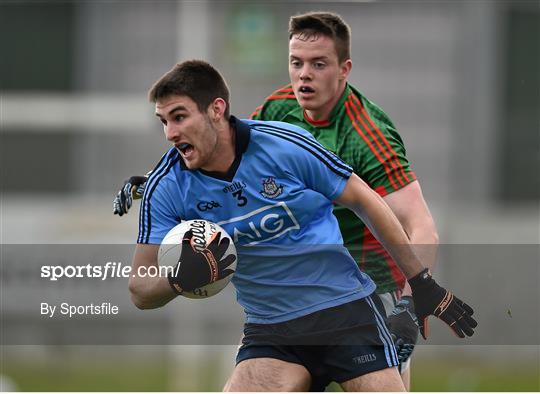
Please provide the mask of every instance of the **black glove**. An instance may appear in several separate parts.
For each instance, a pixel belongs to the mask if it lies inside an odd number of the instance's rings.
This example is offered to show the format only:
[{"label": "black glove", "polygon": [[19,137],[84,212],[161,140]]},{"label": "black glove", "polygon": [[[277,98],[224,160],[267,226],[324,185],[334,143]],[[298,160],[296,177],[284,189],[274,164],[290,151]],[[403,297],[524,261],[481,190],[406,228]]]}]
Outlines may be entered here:
[{"label": "black glove", "polygon": [[415,313],[413,298],[409,296],[403,296],[399,302],[395,306],[392,312],[387,319],[390,332],[396,348],[400,364],[405,363],[411,355],[417,342],[418,336],[418,320]]},{"label": "black glove", "polygon": [[472,316],[474,312],[471,307],[456,297],[449,291],[439,286],[431,276],[427,268],[408,281],[412,289],[416,314],[418,318],[420,332],[425,340],[429,333],[427,319],[429,315],[434,315],[446,323],[454,332],[459,337],[472,336],[477,323]]},{"label": "black glove", "polygon": [[221,233],[218,232],[207,246],[201,250],[199,245],[197,250],[192,242],[193,234],[191,229],[184,234],[182,242],[182,250],[179,262],[172,271],[168,275],[168,281],[175,293],[180,294],[184,291],[191,291],[224,278],[234,273],[234,270],[226,268],[236,260],[234,253],[222,258],[230,244],[229,238],[225,238],[221,239]]},{"label": "black glove", "polygon": [[147,178],[148,180],[148,174],[145,176],[133,176],[128,179],[124,184],[113,201],[113,214],[118,214],[116,215],[122,216],[128,212],[132,205],[133,199],[141,199],[145,189]]}]

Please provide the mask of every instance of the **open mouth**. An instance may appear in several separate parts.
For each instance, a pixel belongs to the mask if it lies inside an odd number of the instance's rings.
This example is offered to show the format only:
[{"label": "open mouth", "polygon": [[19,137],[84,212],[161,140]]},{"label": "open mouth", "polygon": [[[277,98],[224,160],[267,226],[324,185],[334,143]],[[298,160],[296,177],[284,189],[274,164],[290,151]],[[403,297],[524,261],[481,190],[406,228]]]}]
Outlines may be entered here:
[{"label": "open mouth", "polygon": [[299,92],[304,93],[315,93],[315,90],[312,88],[308,86],[302,86],[299,88]]},{"label": "open mouth", "polygon": [[179,145],[178,144],[177,149],[185,156],[192,152],[194,148],[191,144],[185,143],[183,143]]}]

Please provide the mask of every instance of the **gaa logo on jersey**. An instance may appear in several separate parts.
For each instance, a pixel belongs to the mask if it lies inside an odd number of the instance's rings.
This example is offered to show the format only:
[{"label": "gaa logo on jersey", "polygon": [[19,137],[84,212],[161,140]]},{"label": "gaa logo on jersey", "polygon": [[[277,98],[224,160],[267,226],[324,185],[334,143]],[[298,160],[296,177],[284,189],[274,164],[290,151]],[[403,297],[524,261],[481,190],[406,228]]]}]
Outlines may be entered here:
[{"label": "gaa logo on jersey", "polygon": [[224,227],[227,232],[231,235],[235,243],[239,242],[244,245],[255,245],[262,242],[277,238],[289,231],[300,229],[300,225],[287,205],[283,201],[276,204],[263,207],[244,215],[217,223]]},{"label": "gaa logo on jersey", "polygon": [[200,211],[205,211],[220,207],[222,206],[217,202],[212,200],[213,201],[199,201],[197,205],[197,209]]},{"label": "gaa logo on jersey", "polygon": [[274,199],[275,198],[282,194],[283,190],[283,186],[282,185],[278,185],[273,177],[269,177],[266,179],[262,179],[263,190],[259,192],[266,198]]}]

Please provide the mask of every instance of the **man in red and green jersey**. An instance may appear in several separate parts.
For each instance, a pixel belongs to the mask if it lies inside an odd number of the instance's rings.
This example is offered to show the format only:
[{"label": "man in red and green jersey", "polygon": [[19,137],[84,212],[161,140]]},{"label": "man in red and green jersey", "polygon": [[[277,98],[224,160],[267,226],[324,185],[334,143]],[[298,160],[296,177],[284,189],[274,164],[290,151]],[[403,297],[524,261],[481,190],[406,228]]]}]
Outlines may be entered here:
[{"label": "man in red and green jersey", "polygon": [[[297,125],[309,131],[323,145],[349,164],[358,175],[380,194],[399,219],[425,266],[433,267],[438,239],[435,225],[424,199],[417,179],[409,164],[403,142],[391,120],[380,108],[346,82],[352,67],[350,56],[350,28],[337,14],[322,12],[314,12],[292,17],[289,26],[289,72],[291,83],[273,93],[252,115],[252,119],[281,121]],[[416,341],[417,333],[410,289],[401,271],[360,219],[344,207],[335,206],[334,213],[338,219],[345,244],[358,261],[359,265],[377,284],[377,291],[388,312],[390,329],[398,343],[396,347],[402,350],[404,363],[401,369],[402,376],[406,389],[410,387],[409,357]]]},{"label": "man in red and green jersey", "polygon": [[[309,113],[300,105],[290,85],[278,90],[266,99],[265,103],[252,114],[252,119],[281,121],[297,125],[309,131],[319,142],[346,162],[375,190],[383,197],[403,188],[417,179],[411,168],[405,154],[405,148],[391,121],[382,110],[363,96],[353,87],[347,84],[343,93],[326,120],[318,120],[310,119]],[[360,266],[377,284],[377,293],[385,293],[403,289],[405,285],[405,277],[392,259],[359,218],[344,207],[336,206],[333,212],[339,221],[344,242],[357,258]]]}]

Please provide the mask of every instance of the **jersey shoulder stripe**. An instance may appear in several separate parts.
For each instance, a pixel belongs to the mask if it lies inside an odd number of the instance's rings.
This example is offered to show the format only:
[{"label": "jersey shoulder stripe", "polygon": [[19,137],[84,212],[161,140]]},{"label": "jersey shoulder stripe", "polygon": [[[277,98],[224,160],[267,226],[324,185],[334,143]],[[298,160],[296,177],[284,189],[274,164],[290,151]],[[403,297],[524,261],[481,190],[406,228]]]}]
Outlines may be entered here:
[{"label": "jersey shoulder stripe", "polygon": [[365,107],[355,95],[352,96],[353,103],[357,105],[360,109],[360,111],[363,116],[369,123],[384,145],[384,147],[379,145],[381,149],[389,160],[392,166],[396,171],[397,178],[401,185],[403,186],[411,181],[405,172],[401,163],[399,162],[397,153],[395,151],[388,141],[386,137],[367,112]]},{"label": "jersey shoulder stripe", "polygon": [[405,172],[397,154],[379,128],[371,118],[360,101],[357,96],[351,93],[345,102],[346,112],[353,126],[380,163],[382,164],[388,179],[393,189],[397,190],[414,180],[414,176],[409,177]]},{"label": "jersey shoulder stripe", "polygon": [[269,97],[280,97],[280,96],[284,97],[288,96],[293,93],[292,85],[290,84],[278,89],[272,93]]},{"label": "jersey shoulder stripe", "polygon": [[296,96],[291,92],[292,93],[284,94],[277,94],[269,96],[266,100],[268,101],[272,100],[289,99],[296,99]]},{"label": "jersey shoulder stripe", "polygon": [[[269,96],[265,100],[262,105],[258,106],[251,115],[251,119],[255,119],[263,113],[264,113],[263,119],[268,120],[268,110],[271,114],[270,118],[276,120],[280,119],[278,113],[284,115],[298,104],[291,85],[289,84],[276,90]],[[283,109],[282,106],[286,106]]]},{"label": "jersey shoulder stripe", "polygon": [[271,95],[266,98],[266,101],[285,99],[292,99],[296,100],[296,95],[295,97],[294,92],[291,85],[290,84],[283,87],[281,88],[272,93]]},{"label": "jersey shoulder stripe", "polygon": [[250,116],[250,119],[252,119],[256,117],[261,109],[263,108],[263,105],[259,105]]},{"label": "jersey shoulder stripe", "polygon": [[137,243],[148,243],[150,235],[152,223],[151,222],[151,198],[161,180],[168,174],[170,170],[179,160],[179,155],[175,148],[171,148],[162,158],[148,179],[145,193],[141,205],[139,223],[139,235]]},{"label": "jersey shoulder stripe", "polygon": [[389,181],[391,185],[394,190],[398,190],[399,188],[392,174],[392,171],[387,162],[381,155],[379,151],[375,145],[373,141],[368,138],[368,129],[366,125],[360,116],[357,108],[354,104],[352,100],[352,94],[346,99],[345,106],[347,114],[351,123],[357,132],[364,141],[369,148],[373,153],[377,159],[382,165],[387,175]]},{"label": "jersey shoulder stripe", "polygon": [[252,123],[252,126],[257,130],[263,133],[271,135],[291,142],[309,152],[323,163],[332,171],[341,177],[348,179],[352,172],[352,168],[332,153],[327,150],[317,142],[289,129],[282,128],[274,125],[259,123]]}]

